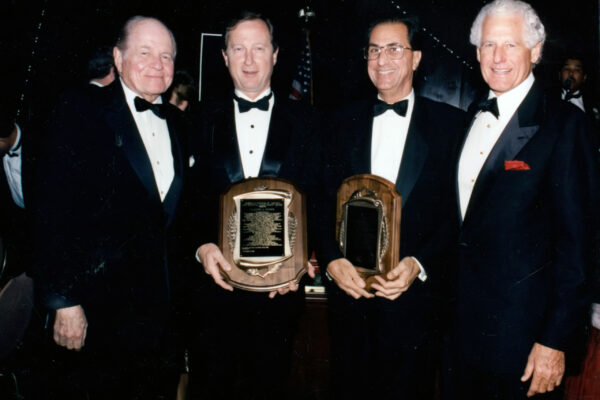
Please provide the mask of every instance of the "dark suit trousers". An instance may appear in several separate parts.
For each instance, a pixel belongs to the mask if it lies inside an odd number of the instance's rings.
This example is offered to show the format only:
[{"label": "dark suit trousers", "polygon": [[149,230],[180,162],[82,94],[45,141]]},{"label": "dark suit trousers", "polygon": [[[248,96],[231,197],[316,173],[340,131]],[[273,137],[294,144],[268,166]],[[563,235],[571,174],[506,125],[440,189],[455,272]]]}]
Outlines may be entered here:
[{"label": "dark suit trousers", "polygon": [[423,336],[416,341],[404,340],[396,334],[404,325],[413,323],[390,309],[387,299],[365,299],[355,300],[336,287],[329,285],[328,290],[330,331],[331,335],[331,355],[332,399],[388,399],[401,400],[432,399],[435,385],[436,347],[430,332],[423,331]]},{"label": "dark suit trousers", "polygon": [[82,400],[111,400],[116,399],[171,400],[175,398],[182,363],[177,357],[172,338],[167,334],[156,348],[142,350],[112,349],[102,349],[87,345],[80,351],[67,350],[54,344],[51,337],[52,326],[42,345],[37,350],[42,353],[35,356],[31,368],[31,372],[20,382],[25,399],[40,400],[61,400],[65,399]]},{"label": "dark suit trousers", "polygon": [[190,353],[190,399],[279,399],[286,398],[286,383],[289,376],[293,338],[303,303],[303,297],[301,291],[269,299],[267,293],[254,293],[236,289],[232,293],[216,286],[210,277],[205,276],[205,280],[199,289],[193,306],[192,319],[193,332]]}]

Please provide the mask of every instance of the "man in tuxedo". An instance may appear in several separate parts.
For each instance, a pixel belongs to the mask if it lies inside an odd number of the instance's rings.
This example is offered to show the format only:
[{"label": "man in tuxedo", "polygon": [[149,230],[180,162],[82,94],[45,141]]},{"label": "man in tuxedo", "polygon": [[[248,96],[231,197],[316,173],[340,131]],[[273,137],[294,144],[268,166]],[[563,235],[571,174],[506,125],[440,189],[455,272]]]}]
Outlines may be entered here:
[{"label": "man in tuxedo", "polygon": [[96,87],[105,87],[114,81],[116,77],[112,52],[112,48],[109,46],[99,46],[92,54],[88,61],[87,70],[87,75],[89,80],[89,84]]},{"label": "man in tuxedo", "polygon": [[[278,48],[273,36],[273,26],[269,20],[257,14],[246,12],[229,24],[225,31],[222,54],[236,90],[223,98],[202,105],[202,128],[201,143],[195,147],[199,156],[195,157],[199,178],[195,184],[202,200],[195,206],[202,218],[201,224],[196,224],[196,256],[207,275],[200,276],[201,285],[193,302],[195,321],[201,320],[199,329],[193,335],[190,382],[192,394],[200,397],[261,399],[286,397],[285,384],[290,367],[291,346],[299,312],[303,304],[303,295],[292,281],[289,286],[267,294],[236,290],[224,280],[220,270],[227,271],[231,269],[217,245],[219,197],[231,184],[252,177],[278,177],[294,182],[311,199],[315,178],[313,157],[317,150],[313,145],[315,128],[313,111],[307,106],[281,96],[271,90],[271,78],[278,54]],[[203,226],[208,227],[206,236],[201,236]]]},{"label": "man in tuxedo", "polygon": [[[331,280],[327,288],[330,316],[333,388],[334,398],[381,398],[414,399],[427,397],[434,386],[433,346],[436,302],[436,282],[442,277],[443,249],[448,246],[459,223],[451,212],[453,193],[452,174],[453,152],[462,129],[463,113],[449,106],[416,96],[412,87],[413,75],[421,59],[418,22],[414,17],[387,17],[371,25],[365,54],[368,75],[377,90],[377,95],[345,106],[332,117],[331,135],[324,147],[327,154],[327,192],[333,194],[325,201],[323,212],[331,219],[323,227],[318,247],[319,262]],[[393,182],[402,199],[400,263],[384,276],[377,276],[372,292],[365,290],[365,282],[340,251],[335,235],[335,193],[344,178],[357,174],[374,174]]]},{"label": "man in tuxedo", "polygon": [[470,110],[471,123],[461,150],[457,173],[458,201],[461,224],[458,243],[457,304],[451,369],[449,399],[522,399],[536,395],[541,398],[560,396],[560,391],[551,392],[560,385],[565,367],[565,357],[578,326],[585,322],[588,305],[585,283],[586,269],[591,265],[590,248],[596,224],[592,209],[597,206],[598,175],[588,140],[588,122],[583,114],[570,105],[552,96],[546,96],[531,71],[540,58],[546,33],[542,22],[529,4],[512,0],[496,0],[482,8],[471,29],[470,41],[476,47],[482,75],[490,90],[481,102],[475,102]]},{"label": "man in tuxedo", "polygon": [[54,349],[60,362],[47,372],[57,391],[43,393],[45,397],[82,398],[164,398],[175,395],[178,375],[170,332],[172,327],[171,320],[172,275],[171,240],[183,184],[183,160],[178,136],[185,131],[178,109],[163,103],[160,95],[169,87],[172,80],[176,47],[173,35],[164,24],[153,18],[137,16],[128,20],[113,51],[114,59],[119,78],[103,90],[72,92],[60,101],[54,113],[37,174],[35,203],[36,249],[35,281],[39,299],[50,311],[52,336],[57,345],[69,350]]},{"label": "man in tuxedo", "polygon": [[[594,93],[590,90],[586,90],[588,78],[585,59],[583,55],[578,53],[568,53],[565,57],[559,72],[559,76],[561,87],[561,98],[575,105],[588,115],[594,123],[597,130],[600,126],[600,108],[594,97]],[[597,140],[598,131],[595,138]]]}]

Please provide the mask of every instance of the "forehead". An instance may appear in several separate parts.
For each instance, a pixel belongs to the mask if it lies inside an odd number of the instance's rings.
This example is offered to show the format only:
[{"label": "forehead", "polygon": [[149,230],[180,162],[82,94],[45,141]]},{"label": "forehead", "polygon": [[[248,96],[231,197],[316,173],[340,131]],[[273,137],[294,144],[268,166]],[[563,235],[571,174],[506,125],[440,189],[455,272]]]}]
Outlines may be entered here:
[{"label": "forehead", "polygon": [[567,59],[564,64],[563,67],[564,68],[569,68],[578,69],[582,70],[583,69],[581,61],[577,59]]},{"label": "forehead", "polygon": [[163,51],[173,52],[173,44],[171,36],[165,26],[157,21],[152,20],[143,20],[136,23],[131,27],[127,42],[127,48],[132,47],[140,47],[144,46],[151,47],[156,47]]},{"label": "forehead", "polygon": [[259,19],[255,19],[253,20],[243,21],[237,24],[230,30],[228,39],[229,43],[233,42],[248,41],[266,43],[270,43],[271,39],[268,28],[265,22]]},{"label": "forehead", "polygon": [[399,43],[405,45],[409,45],[408,30],[405,24],[398,22],[391,22],[389,23],[382,23],[375,26],[372,30],[369,39],[369,44],[384,45],[395,43]]},{"label": "forehead", "polygon": [[524,25],[524,19],[518,14],[508,14],[502,15],[490,15],[485,18],[482,27],[482,41],[500,39],[510,39],[522,42],[524,39],[523,31]]}]

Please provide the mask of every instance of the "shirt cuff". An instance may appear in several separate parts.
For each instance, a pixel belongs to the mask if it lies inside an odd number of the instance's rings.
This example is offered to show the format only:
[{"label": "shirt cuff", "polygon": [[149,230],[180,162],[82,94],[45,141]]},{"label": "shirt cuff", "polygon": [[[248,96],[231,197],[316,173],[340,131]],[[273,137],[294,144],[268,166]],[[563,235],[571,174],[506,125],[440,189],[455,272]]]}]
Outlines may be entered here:
[{"label": "shirt cuff", "polygon": [[418,264],[420,271],[420,272],[417,278],[423,282],[424,282],[427,280],[428,276],[424,268],[420,262],[414,257],[410,257]]},{"label": "shirt cuff", "polygon": [[17,130],[17,138],[14,145],[11,148],[7,153],[9,157],[16,157],[21,155],[21,143],[22,133],[20,128],[18,124],[16,123],[15,122],[15,126]]},{"label": "shirt cuff", "polygon": [[592,315],[591,322],[594,327],[598,329],[600,329],[600,303],[593,303],[592,306]]},{"label": "shirt cuff", "polygon": [[198,263],[202,264],[202,261],[199,255],[199,251],[200,247],[198,249],[197,247],[195,254],[195,258]]}]

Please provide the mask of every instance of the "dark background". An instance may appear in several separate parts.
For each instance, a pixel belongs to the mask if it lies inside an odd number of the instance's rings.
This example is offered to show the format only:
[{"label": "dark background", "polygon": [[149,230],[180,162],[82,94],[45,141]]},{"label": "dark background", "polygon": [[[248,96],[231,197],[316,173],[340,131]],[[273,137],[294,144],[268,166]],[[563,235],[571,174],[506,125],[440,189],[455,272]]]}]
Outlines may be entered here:
[{"label": "dark background", "polygon": [[[297,11],[309,4],[318,15],[311,29],[315,105],[323,110],[363,95],[371,90],[360,49],[365,43],[364,29],[372,16],[402,10],[418,14],[425,30],[424,56],[414,86],[424,95],[465,109],[476,91],[482,87],[474,49],[468,42],[470,26],[477,12],[485,2],[480,0],[414,0],[410,1],[380,0],[289,0],[284,2],[219,0],[202,1],[110,0],[68,1],[44,0],[4,0],[0,10],[2,69],[3,100],[17,98],[24,92],[23,113],[48,109],[54,102],[58,93],[65,88],[85,82],[84,72],[88,55],[97,45],[114,43],[119,29],[128,17],[139,14],[157,17],[166,23],[175,34],[178,44],[177,68],[184,68],[198,77],[201,32],[221,33],[228,20],[241,10],[248,7],[265,13],[273,20],[280,43],[279,61],[273,79],[274,89],[288,93],[299,56],[303,36]],[[545,24],[548,34],[542,62],[536,69],[537,77],[548,82],[556,81],[562,51],[566,49],[581,49],[586,53],[592,76],[598,68],[598,2],[594,0],[573,0],[557,3],[544,0],[531,0],[532,4]],[[207,58],[216,64],[220,75],[211,80],[218,90],[229,90],[230,83],[226,76],[221,57],[216,54]]]}]

